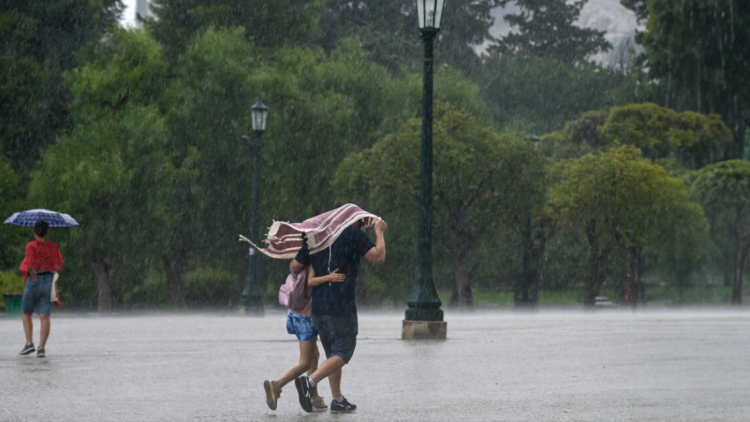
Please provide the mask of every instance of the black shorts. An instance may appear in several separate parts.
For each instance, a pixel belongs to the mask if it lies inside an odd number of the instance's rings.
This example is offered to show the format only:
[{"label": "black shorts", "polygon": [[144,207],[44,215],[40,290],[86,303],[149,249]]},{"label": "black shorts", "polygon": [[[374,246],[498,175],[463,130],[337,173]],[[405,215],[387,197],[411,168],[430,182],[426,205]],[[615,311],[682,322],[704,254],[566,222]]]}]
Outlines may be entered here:
[{"label": "black shorts", "polygon": [[333,356],[338,356],[348,363],[352,357],[356,346],[356,337],[358,333],[358,323],[357,314],[344,316],[332,315],[313,315],[313,321],[318,332],[321,343],[325,351],[327,359]]}]

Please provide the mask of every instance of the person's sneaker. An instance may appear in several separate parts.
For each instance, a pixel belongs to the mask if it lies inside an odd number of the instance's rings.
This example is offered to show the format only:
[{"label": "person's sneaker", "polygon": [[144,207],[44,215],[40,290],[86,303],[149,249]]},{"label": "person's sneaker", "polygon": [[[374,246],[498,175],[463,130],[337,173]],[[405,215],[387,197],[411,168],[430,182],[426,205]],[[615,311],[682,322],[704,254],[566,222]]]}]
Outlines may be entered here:
[{"label": "person's sneaker", "polygon": [[272,410],[276,410],[278,398],[280,397],[281,391],[279,387],[277,381],[273,381],[265,380],[264,383],[264,388],[266,393],[267,399],[267,403],[268,407]]},{"label": "person's sneaker", "polygon": [[307,376],[301,376],[295,380],[295,385],[298,392],[300,405],[308,413],[312,412],[312,405],[311,398],[312,388],[309,381]]},{"label": "person's sneaker", "polygon": [[324,410],[328,408],[328,406],[325,402],[323,397],[320,397],[316,400],[312,400],[311,404],[314,410]]},{"label": "person's sneaker", "polygon": [[27,343],[19,354],[20,355],[27,355],[33,353],[35,350],[34,344],[32,343],[28,344]]},{"label": "person's sneaker", "polygon": [[335,399],[331,401],[330,408],[331,412],[342,411],[355,411],[357,406],[353,404],[348,402],[346,398],[342,396],[343,401],[339,402],[335,400]]},{"label": "person's sneaker", "polygon": [[37,351],[37,357],[40,358],[45,358],[46,354],[45,353],[45,349],[39,348]]}]

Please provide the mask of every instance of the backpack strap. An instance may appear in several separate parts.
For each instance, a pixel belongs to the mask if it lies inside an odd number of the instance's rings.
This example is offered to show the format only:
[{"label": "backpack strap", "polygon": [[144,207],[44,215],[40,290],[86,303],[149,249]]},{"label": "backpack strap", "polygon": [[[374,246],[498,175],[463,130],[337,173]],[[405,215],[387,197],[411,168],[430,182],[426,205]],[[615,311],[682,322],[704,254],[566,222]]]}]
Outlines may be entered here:
[{"label": "backpack strap", "polygon": [[[330,245],[329,248],[329,254],[328,267],[328,271],[329,275],[331,272],[331,268],[330,270],[331,265],[332,253],[332,245]],[[329,281],[329,286],[333,285],[331,284],[333,283]]]},{"label": "backpack strap", "polygon": [[328,265],[328,269],[329,275],[331,271],[330,267],[331,269],[332,250],[332,246],[329,246],[329,256]]}]

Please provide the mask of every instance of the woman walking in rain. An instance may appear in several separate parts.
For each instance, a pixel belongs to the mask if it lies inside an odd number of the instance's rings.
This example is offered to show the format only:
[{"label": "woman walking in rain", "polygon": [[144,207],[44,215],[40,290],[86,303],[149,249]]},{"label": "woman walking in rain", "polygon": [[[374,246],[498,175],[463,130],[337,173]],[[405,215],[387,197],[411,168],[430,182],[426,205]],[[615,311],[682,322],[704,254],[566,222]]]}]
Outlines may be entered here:
[{"label": "woman walking in rain", "polygon": [[23,295],[22,304],[22,311],[23,325],[26,338],[26,344],[19,355],[27,355],[34,352],[32,315],[35,308],[40,316],[41,324],[39,347],[36,351],[39,358],[45,358],[45,349],[51,326],[50,317],[52,304],[51,297],[51,291],[53,287],[53,274],[59,271],[64,263],[62,255],[56,244],[45,239],[50,226],[43,220],[38,220],[34,226],[34,235],[35,239],[27,244],[25,257],[19,268],[24,276],[26,284]]},{"label": "woman walking in rain", "polygon": [[[317,346],[318,333],[312,319],[312,300],[308,300],[306,306],[298,312],[291,309],[288,310],[286,326],[288,334],[297,335],[300,351],[299,364],[289,369],[278,381],[264,380],[264,388],[266,392],[267,404],[272,410],[276,409],[278,399],[284,386],[306,372],[309,375],[313,374],[318,367],[319,353]],[[306,244],[289,264],[290,272],[295,273],[302,271],[308,271],[309,260],[309,251]],[[334,273],[324,277],[308,278],[305,288],[305,298],[311,298],[311,291],[313,286],[329,282],[342,282],[346,275]],[[316,410],[324,410],[328,408],[323,398],[318,395],[317,389],[314,389],[311,406]]]}]

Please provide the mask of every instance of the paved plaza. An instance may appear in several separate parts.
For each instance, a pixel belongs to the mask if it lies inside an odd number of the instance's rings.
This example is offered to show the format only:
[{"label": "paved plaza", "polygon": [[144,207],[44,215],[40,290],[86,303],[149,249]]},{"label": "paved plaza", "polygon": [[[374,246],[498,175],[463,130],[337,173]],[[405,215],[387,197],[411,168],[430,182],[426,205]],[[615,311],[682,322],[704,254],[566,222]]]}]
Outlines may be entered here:
[{"label": "paved plaza", "polygon": [[[0,421],[444,421],[667,421],[746,422],[750,420],[750,312],[709,310],[657,312],[653,311],[542,311],[530,314],[507,311],[447,314],[448,339],[444,341],[401,341],[400,336],[402,312],[361,313],[358,346],[351,364],[344,368],[343,394],[359,408],[354,414],[306,413],[300,409],[293,383],[284,389],[276,412],[266,408],[262,380],[277,378],[298,359],[298,343],[285,332],[284,313],[271,309],[264,318],[243,317],[228,313],[121,315],[110,316],[54,314],[46,359],[17,356],[24,343],[20,319],[0,318]],[[321,394],[330,401],[328,382],[321,383]],[[35,316],[35,344],[38,340],[38,320]]]}]

